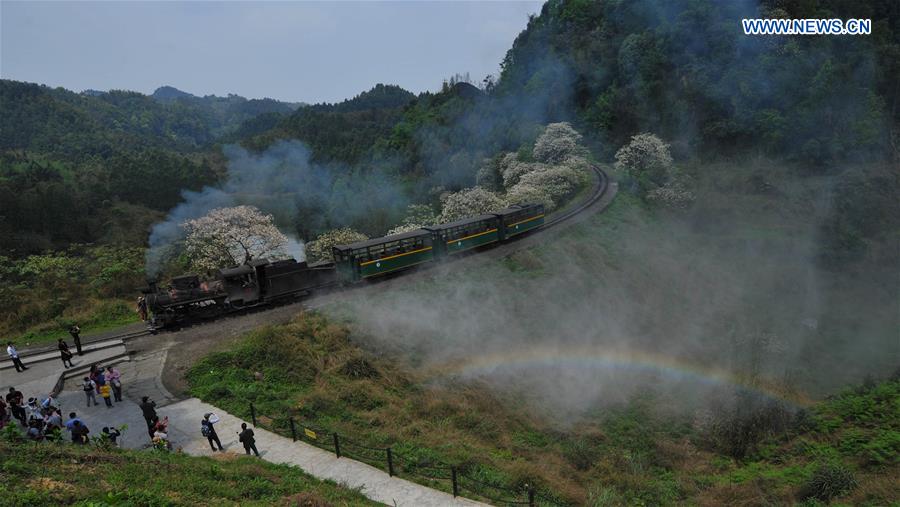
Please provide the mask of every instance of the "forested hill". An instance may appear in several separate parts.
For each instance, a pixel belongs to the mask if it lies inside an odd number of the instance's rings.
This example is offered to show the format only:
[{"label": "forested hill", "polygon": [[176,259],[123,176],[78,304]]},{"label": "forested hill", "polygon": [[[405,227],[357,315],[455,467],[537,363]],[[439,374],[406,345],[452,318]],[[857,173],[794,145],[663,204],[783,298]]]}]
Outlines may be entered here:
[{"label": "forested hill", "polygon": [[83,158],[97,155],[104,156],[121,149],[164,148],[187,151],[207,146],[223,135],[236,130],[245,121],[265,113],[290,114],[298,105],[268,99],[250,100],[236,95],[196,97],[171,87],[162,87],[150,96],[135,92],[118,90],[106,92],[89,91],[81,94],[60,88],[52,88],[32,83],[2,80],[0,84],[0,108],[5,116],[0,132],[0,150],[26,150],[30,152],[48,153],[67,158]]},{"label": "forested hill", "polygon": [[[474,162],[473,150],[488,154],[499,147],[510,149],[533,136],[534,126],[552,121],[570,120],[592,141],[599,155],[609,156],[637,132],[653,132],[672,143],[676,156],[713,158],[749,152],[821,169],[848,160],[882,160],[900,146],[900,4],[893,0],[858,2],[839,0],[765,0],[761,3],[705,0],[638,0],[625,2],[601,0],[549,0],[517,38],[503,61],[499,81],[487,80],[490,98],[468,107],[445,97],[411,108],[394,134],[395,145],[431,159],[425,165],[446,164],[452,157]],[[744,17],[799,18],[872,18],[872,36],[751,37],[743,34],[740,21]]]},{"label": "forested hill", "polygon": [[309,142],[320,159],[356,161],[376,139],[388,133],[413,95],[397,86],[379,85],[341,103],[311,106],[281,102],[270,99],[248,99],[235,95],[198,97],[166,85],[150,96],[128,91],[87,91],[82,93],[30,83],[0,79],[0,223],[0,254],[15,258],[75,244],[110,243],[144,246],[148,227],[181,200],[182,190],[195,190],[216,183],[225,170],[220,144],[240,141],[253,146],[255,135],[267,133],[258,144],[265,144],[279,138],[298,138]]},{"label": "forested hill", "polygon": [[258,149],[263,149],[279,139],[300,139],[312,148],[314,161],[356,163],[364,159],[373,157],[376,144],[388,137],[396,124],[401,120],[403,108],[416,99],[414,94],[395,85],[378,84],[373,88],[354,97],[335,104],[317,104],[299,109],[287,117],[262,116],[255,125],[247,125],[239,133],[242,137],[235,136],[235,140],[243,138],[245,145]]}]

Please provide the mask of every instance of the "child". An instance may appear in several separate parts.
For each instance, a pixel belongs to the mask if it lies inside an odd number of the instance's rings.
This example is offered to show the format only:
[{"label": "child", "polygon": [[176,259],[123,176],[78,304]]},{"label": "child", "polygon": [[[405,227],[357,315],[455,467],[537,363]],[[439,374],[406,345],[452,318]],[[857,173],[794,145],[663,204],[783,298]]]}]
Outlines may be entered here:
[{"label": "child", "polygon": [[111,399],[111,389],[108,384],[104,383],[105,384],[100,385],[100,393],[105,403],[108,408],[112,408],[113,405]]}]

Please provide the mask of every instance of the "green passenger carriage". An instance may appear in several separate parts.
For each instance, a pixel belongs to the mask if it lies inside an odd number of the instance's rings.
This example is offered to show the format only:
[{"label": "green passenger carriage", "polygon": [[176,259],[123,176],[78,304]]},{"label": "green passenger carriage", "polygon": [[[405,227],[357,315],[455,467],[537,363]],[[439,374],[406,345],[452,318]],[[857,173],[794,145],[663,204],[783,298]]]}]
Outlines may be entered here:
[{"label": "green passenger carriage", "polygon": [[513,205],[508,208],[498,211],[495,215],[500,219],[500,240],[503,241],[512,237],[537,228],[544,224],[545,213],[544,206],[540,204],[525,203]]},{"label": "green passenger carriage", "polygon": [[405,233],[333,247],[332,252],[339,279],[344,282],[354,282],[390,273],[509,239],[544,225],[544,205],[524,203],[512,206],[494,213],[477,216],[454,222],[432,226]]},{"label": "green passenger carriage", "polygon": [[492,214],[488,214],[449,223],[424,228],[432,233],[436,257],[441,257],[452,255],[474,248],[494,243],[499,241],[499,226],[500,222],[497,216]]},{"label": "green passenger carriage", "polygon": [[426,262],[432,261],[434,257],[431,232],[423,229],[381,238],[372,239],[351,244],[335,246],[332,251],[339,276],[344,281],[356,281],[381,275],[403,269]]}]

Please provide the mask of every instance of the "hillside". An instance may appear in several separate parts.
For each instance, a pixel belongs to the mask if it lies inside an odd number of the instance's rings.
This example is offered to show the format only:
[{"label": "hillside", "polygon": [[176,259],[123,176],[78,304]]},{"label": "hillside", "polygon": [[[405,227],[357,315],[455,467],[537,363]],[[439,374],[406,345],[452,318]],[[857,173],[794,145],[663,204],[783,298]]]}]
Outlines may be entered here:
[{"label": "hillside", "polygon": [[[266,428],[289,435],[288,417],[319,432],[338,432],[347,442],[342,448],[345,454],[384,469],[383,453],[368,453],[363,446],[394,449],[396,474],[446,490],[450,481],[425,479],[442,475],[430,467],[456,466],[467,497],[524,498],[524,484],[535,485],[542,505],[552,505],[547,499],[565,505],[669,505],[778,504],[835,502],[856,505],[887,505],[900,500],[892,483],[900,468],[900,379],[866,384],[800,410],[788,402],[765,397],[742,398],[743,407],[716,412],[710,424],[669,400],[664,388],[647,388],[632,398],[605,405],[574,425],[545,412],[528,388],[498,396],[491,379],[467,378],[463,375],[435,377],[428,365],[410,365],[399,353],[388,356],[356,345],[374,338],[318,315],[304,314],[285,325],[271,326],[253,332],[230,350],[212,354],[195,365],[188,374],[191,394],[241,416],[249,416],[249,403],[254,403],[257,417]],[[557,396],[572,397],[571,391],[559,388]]]},{"label": "hillside", "polygon": [[250,136],[243,144],[261,151],[280,139],[297,139],[309,146],[313,153],[313,160],[319,162],[335,162],[354,164],[376,157],[374,149],[389,134],[401,117],[403,108],[415,100],[415,95],[395,85],[378,84],[354,97],[335,104],[318,104],[298,109],[292,115],[281,118],[267,117],[265,121],[272,122],[269,128],[263,131],[247,128],[241,133]]},{"label": "hillside", "polygon": [[0,475],[0,505],[65,505],[72,504],[98,506],[130,505],[290,505],[313,507],[332,505],[381,505],[367,499],[358,492],[347,490],[332,482],[315,479],[295,467],[276,465],[257,459],[224,454],[211,458],[148,450],[135,451],[45,442],[40,444],[11,442],[5,437],[0,443],[0,452],[4,457]]}]

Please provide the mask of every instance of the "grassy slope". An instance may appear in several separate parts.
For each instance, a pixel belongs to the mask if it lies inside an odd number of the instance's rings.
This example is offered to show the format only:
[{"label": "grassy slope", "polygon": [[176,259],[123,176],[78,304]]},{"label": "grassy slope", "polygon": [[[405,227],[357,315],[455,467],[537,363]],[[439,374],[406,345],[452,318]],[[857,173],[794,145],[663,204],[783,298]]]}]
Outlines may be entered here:
[{"label": "grassy slope", "polygon": [[356,492],[343,488],[332,482],[315,479],[295,467],[271,464],[257,459],[225,455],[209,458],[151,451],[101,450],[95,447],[83,447],[66,444],[41,444],[11,443],[4,441],[0,446],[3,461],[0,467],[0,504],[12,506],[73,504],[97,507],[111,505],[263,505],[283,504],[310,506],[333,505],[378,505]]},{"label": "grassy slope", "polygon": [[[189,374],[194,395],[234,413],[249,417],[249,400],[254,402],[263,424],[287,434],[287,414],[311,426],[329,429],[371,445],[386,446],[426,463],[436,459],[461,465],[478,477],[516,488],[533,481],[546,493],[568,502],[600,504],[622,502],[652,504],[682,502],[706,504],[765,501],[787,503],[800,499],[805,484],[820,465],[837,462],[854,473],[860,485],[842,501],[875,505],[900,500],[889,484],[900,470],[900,380],[845,393],[813,408],[809,418],[785,435],[768,440],[751,457],[739,462],[713,450],[703,435],[684,422],[655,415],[653,398],[638,398],[626,406],[610,411],[593,423],[562,431],[545,425],[473,384],[426,386],[390,360],[371,357],[350,342],[347,330],[316,315],[305,315],[288,324],[255,331],[234,351],[215,354],[200,362]],[[263,381],[253,379],[256,371],[263,373]]]},{"label": "grassy slope", "polygon": [[59,338],[64,338],[70,346],[73,346],[68,330],[71,323],[78,323],[81,329],[82,336],[104,332],[139,321],[139,317],[132,307],[131,301],[122,299],[92,299],[82,304],[80,308],[65,311],[60,318],[31,326],[27,331],[11,338],[18,344],[20,349],[43,346],[53,343]]}]

